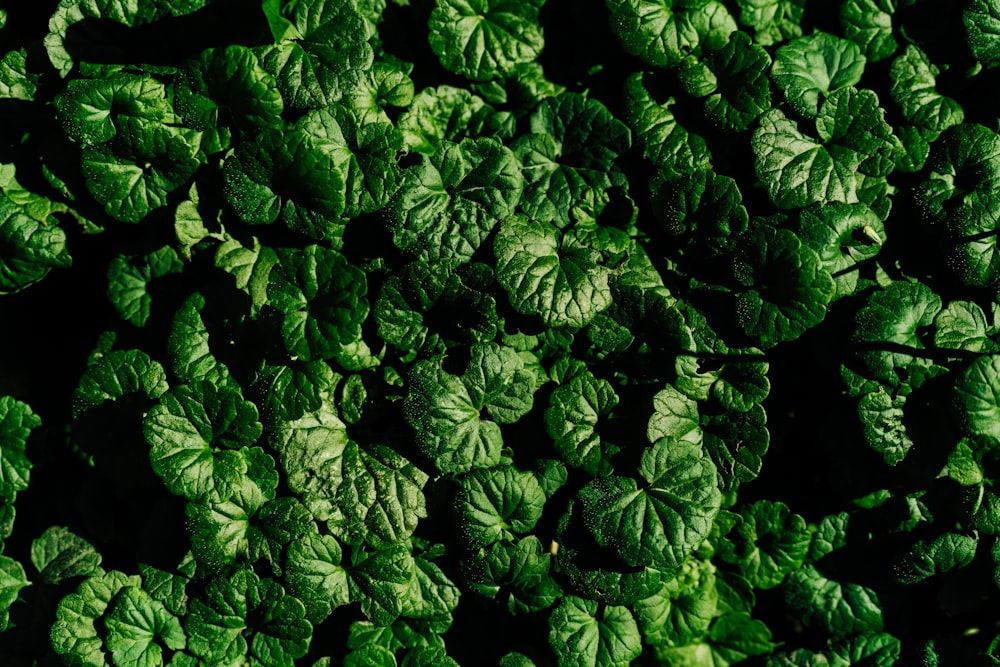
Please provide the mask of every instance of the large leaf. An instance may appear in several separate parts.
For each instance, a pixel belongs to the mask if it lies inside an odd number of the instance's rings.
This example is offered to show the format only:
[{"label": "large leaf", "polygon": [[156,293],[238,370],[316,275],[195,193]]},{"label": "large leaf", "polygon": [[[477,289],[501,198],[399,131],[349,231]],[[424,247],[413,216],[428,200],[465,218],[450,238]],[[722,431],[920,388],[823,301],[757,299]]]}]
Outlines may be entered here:
[{"label": "large leaf", "polygon": [[806,567],[790,574],[784,585],[786,601],[789,607],[806,626],[821,629],[831,634],[846,635],[872,630],[882,630],[883,624],[881,605],[875,592],[869,588],[853,583],[842,583],[826,578],[813,566]]},{"label": "large leaf", "polygon": [[961,123],[964,118],[964,110],[955,100],[936,91],[936,78],[940,73],[939,69],[929,60],[928,56],[915,45],[909,45],[900,56],[893,61],[890,73],[892,80],[891,95],[899,106],[907,120],[935,133],[941,132],[951,126]]},{"label": "large leaf", "polygon": [[29,406],[8,396],[0,396],[0,496],[12,502],[17,493],[28,488],[32,464],[26,455],[26,446],[30,433],[41,425],[41,419],[33,413]]},{"label": "large leaf", "polygon": [[860,80],[866,60],[859,47],[854,43],[823,32],[816,32],[811,35],[796,39],[776,51],[772,77],[785,94],[786,99],[795,111],[808,118],[816,117],[822,99],[836,90],[857,84]]},{"label": "large leaf", "polygon": [[364,274],[346,261],[339,252],[316,245],[311,245],[302,250],[283,250],[279,252],[279,262],[270,273],[267,291],[269,302],[282,316],[281,332],[287,352],[293,357],[307,361],[328,359],[347,354],[349,346],[359,341],[361,334],[361,323],[368,315],[367,284]]},{"label": "large leaf", "polygon": [[520,534],[529,532],[541,516],[545,498],[541,485],[532,473],[518,470],[511,465],[493,468],[473,470],[462,477],[460,490],[455,501],[457,523],[461,526],[462,540],[471,549],[486,547],[499,540],[509,540]]},{"label": "large leaf", "polygon": [[138,223],[151,212],[166,205],[170,194],[188,183],[199,164],[194,148],[179,134],[163,125],[137,120],[122,124],[110,142],[83,148],[82,169],[89,192],[102,204],[109,215],[123,222]]},{"label": "large leaf", "polygon": [[607,441],[600,436],[597,426],[610,415],[619,401],[611,384],[606,380],[597,378],[588,370],[574,376],[551,393],[550,405],[545,414],[546,430],[554,440],[554,448],[570,467],[581,467],[591,475],[611,474],[612,468],[610,459],[620,449],[619,445]]},{"label": "large leaf", "polygon": [[955,391],[957,411],[965,428],[973,434],[1000,438],[1000,356],[993,355],[977,357],[961,374],[956,381]]},{"label": "large leaf", "polygon": [[605,0],[612,17],[611,22],[625,49],[651,65],[661,67],[670,67],[677,64],[688,53],[699,54],[703,48],[719,47],[737,29],[736,22],[723,3],[713,0],[703,0],[680,2],[672,0]]},{"label": "large leaf", "polygon": [[762,223],[747,234],[734,263],[733,273],[748,289],[738,295],[736,304],[737,318],[741,327],[760,347],[771,347],[779,343],[797,338],[808,329],[824,319],[828,305],[833,298],[835,287],[833,279],[824,267],[815,251],[804,245],[794,233],[784,229],[777,230]]},{"label": "large leaf", "polygon": [[261,579],[250,570],[240,569],[228,578],[217,578],[209,582],[203,598],[193,600],[185,624],[188,640],[187,648],[194,655],[211,664],[246,664],[250,667],[293,667],[295,660],[305,655],[308,650],[312,632],[311,624],[305,619],[305,608],[299,600],[287,594],[278,582],[268,579]]},{"label": "large leaf", "polygon": [[230,385],[218,386],[205,381],[174,387],[160,397],[160,402],[149,411],[144,420],[144,434],[151,447],[150,458],[154,471],[160,476],[170,491],[195,501],[207,498],[210,494],[223,501],[237,492],[247,474],[248,464],[244,450],[254,444],[262,432],[256,407],[244,399],[237,388]]},{"label": "large leaf", "polygon": [[67,268],[73,263],[67,249],[65,232],[54,223],[51,218],[44,222],[37,220],[5,195],[0,194],[0,295],[17,292],[37,282],[46,276],[52,268]]},{"label": "large leaf", "polygon": [[606,203],[607,191],[610,187],[626,185],[624,174],[613,161],[631,145],[631,136],[628,127],[614,118],[605,106],[598,101],[575,93],[564,93],[543,100],[530,118],[530,133],[522,136],[513,143],[512,149],[524,166],[525,186],[520,208],[530,217],[564,226],[573,219],[572,207],[586,207],[593,216],[599,213]]},{"label": "large leaf", "polygon": [[739,132],[747,130],[755,119],[771,106],[770,82],[766,74],[771,65],[771,59],[766,50],[758,44],[753,44],[746,33],[736,31],[724,46],[717,50],[708,51],[700,62],[692,59],[686,60],[681,69],[681,80],[686,90],[697,97],[704,98],[705,114],[719,129],[729,132]]},{"label": "large leaf", "polygon": [[530,411],[535,383],[535,375],[525,368],[523,360],[511,349],[491,343],[474,345],[468,366],[460,377],[448,373],[434,360],[420,361],[412,367],[409,390],[404,403],[406,419],[414,431],[422,453],[433,460],[437,468],[443,473],[467,471],[473,468],[490,467],[500,463],[502,440],[498,423],[513,423]]},{"label": "large leaf", "polygon": [[271,18],[284,29],[276,37],[275,44],[261,49],[260,58],[263,68],[275,78],[284,102],[294,108],[307,109],[327,107],[341,100],[349,88],[352,75],[357,71],[371,68],[374,55],[373,50],[368,41],[372,33],[372,28],[359,11],[356,3],[336,0],[321,0],[317,2],[282,3],[281,16]]},{"label": "large leaf", "polygon": [[600,254],[588,246],[576,243],[573,234],[562,234],[555,226],[548,223],[531,221],[521,215],[504,220],[494,242],[494,253],[497,258],[497,280],[507,291],[511,303],[520,313],[537,315],[548,326],[567,326],[577,328],[584,326],[598,313],[611,305],[611,291],[608,283],[611,271],[601,264]]},{"label": "large leaf", "polygon": [[119,255],[109,264],[107,291],[108,298],[123,319],[137,326],[144,326],[149,319],[153,299],[148,289],[149,284],[168,275],[180,273],[184,265],[176,251],[171,246],[166,246],[144,255]]},{"label": "large leaf", "polygon": [[164,664],[163,654],[167,651],[176,651],[185,647],[186,639],[179,620],[160,603],[139,587],[126,586],[112,599],[103,620],[107,630],[106,643],[116,664],[124,664],[156,666]]},{"label": "large leaf", "polygon": [[677,567],[708,534],[721,502],[716,469],[699,444],[663,438],[644,451],[638,472],[644,482],[642,486],[633,478],[613,476],[595,479],[579,492],[584,505],[584,520],[599,544],[613,548],[626,563],[633,566]]},{"label": "large leaf", "polygon": [[1000,64],[1000,5],[994,0],[972,0],[963,13],[963,21],[966,31],[966,41],[974,56],[984,64],[990,67]]},{"label": "large leaf", "polygon": [[559,667],[625,667],[640,655],[642,649],[639,632],[635,619],[627,607],[619,606],[606,606],[574,596],[565,596],[549,617],[549,642],[557,656]]},{"label": "large leaf", "polygon": [[461,262],[468,261],[498,223],[511,214],[521,197],[524,181],[520,166],[514,154],[494,138],[463,139],[459,144],[444,142],[433,155],[424,157],[422,163],[405,171],[399,195],[390,206],[390,226],[396,245],[403,251],[422,260],[446,259]]},{"label": "large leaf", "polygon": [[438,0],[429,17],[430,44],[446,69],[476,81],[484,81],[510,75],[518,64],[535,60],[544,45],[542,30],[538,22],[538,11],[545,0]]}]

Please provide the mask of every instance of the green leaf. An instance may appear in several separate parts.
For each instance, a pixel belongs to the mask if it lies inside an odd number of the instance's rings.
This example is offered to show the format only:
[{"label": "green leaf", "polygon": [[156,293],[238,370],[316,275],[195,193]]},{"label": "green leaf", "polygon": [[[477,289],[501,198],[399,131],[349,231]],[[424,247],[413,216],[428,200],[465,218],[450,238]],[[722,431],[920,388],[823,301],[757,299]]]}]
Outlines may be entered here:
[{"label": "green leaf", "polygon": [[211,499],[200,503],[188,503],[187,512],[192,551],[199,564],[207,573],[218,574],[237,562],[254,563],[265,560],[277,573],[283,560],[283,550],[291,541],[315,529],[308,511],[294,498],[287,497],[275,498],[277,475],[273,469],[273,462],[260,448],[254,448],[247,453],[249,482],[244,482],[229,499],[223,501]]},{"label": "green leaf", "polygon": [[87,577],[99,574],[102,558],[93,545],[64,527],[54,526],[48,529],[39,537],[32,541],[31,550],[31,561],[39,573],[37,581],[43,584],[57,584],[65,580],[80,577]]},{"label": "green leaf", "polygon": [[107,632],[106,643],[116,664],[124,664],[154,667],[165,664],[163,658],[164,648],[173,651],[184,649],[186,638],[177,617],[170,613],[162,604],[140,588],[127,585],[111,601],[103,619]]},{"label": "green leaf", "polygon": [[994,352],[994,342],[988,337],[992,328],[987,323],[986,315],[977,303],[969,301],[952,301],[939,312],[934,320],[934,347],[968,350],[974,352]]},{"label": "green leaf", "polygon": [[24,209],[5,195],[0,194],[0,295],[17,292],[43,279],[52,268],[68,268],[73,263],[66,246],[66,234],[49,219],[43,222],[30,217]]},{"label": "green leaf", "polygon": [[351,73],[350,86],[345,96],[346,107],[350,109],[361,125],[376,125],[391,126],[392,120],[384,107],[406,108],[412,104],[414,95],[414,84],[409,75],[413,65],[401,61],[391,62],[376,60],[368,71],[357,70]]},{"label": "green leaf", "polygon": [[295,659],[303,657],[308,651],[313,627],[305,618],[305,607],[297,598],[287,595],[279,583],[270,579],[261,579],[250,570],[240,569],[228,578],[217,578],[210,581],[202,598],[193,600],[185,624],[188,640],[187,650],[211,665],[246,664],[250,667],[293,667]]},{"label": "green leaf", "polygon": [[896,664],[902,649],[901,642],[896,638],[886,633],[874,632],[866,632],[852,637],[830,640],[829,645],[829,667],[847,667],[860,664],[876,667],[890,667]]},{"label": "green leaf", "polygon": [[425,88],[417,94],[408,109],[399,117],[398,126],[408,149],[427,155],[433,154],[439,145],[445,141],[457,143],[466,137],[489,136],[498,131],[496,111],[481,98],[465,89],[446,85],[435,88]]},{"label": "green leaf", "polygon": [[952,126],[962,123],[964,119],[964,111],[956,101],[937,92],[935,79],[941,71],[929,60],[928,56],[915,45],[908,45],[902,54],[893,61],[890,73],[892,84],[890,91],[894,101],[898,104],[907,120],[931,132],[939,133]]},{"label": "green leaf", "polygon": [[819,142],[801,132],[793,121],[788,118],[778,109],[771,109],[761,116],[759,126],[753,135],[752,147],[756,157],[756,172],[759,179],[764,183],[773,202],[781,208],[789,209],[803,207],[813,203],[835,201],[854,202],[858,200],[854,158],[850,155],[834,155]]},{"label": "green leaf", "polygon": [[974,57],[988,67],[993,67],[1000,63],[1000,5],[994,0],[972,0],[963,12],[963,21],[966,33],[966,41]]},{"label": "green leaf", "polygon": [[374,53],[369,41],[373,31],[355,3],[329,0],[306,3],[283,3],[281,18],[275,17],[283,27],[275,44],[261,49],[260,58],[263,68],[276,79],[282,98],[288,106],[299,109],[309,109],[327,107],[342,99],[350,85],[351,77],[356,71],[367,70],[372,66]]},{"label": "green leaf", "polygon": [[588,667],[626,667],[643,652],[636,620],[626,606],[599,606],[597,602],[573,596],[565,596],[549,617],[549,643],[557,656],[557,664],[561,667],[573,666]]},{"label": "green leaf", "polygon": [[165,371],[160,363],[150,358],[145,352],[138,350],[112,350],[96,354],[93,365],[88,367],[81,377],[73,398],[73,418],[78,419],[86,413],[104,405],[134,395],[139,395],[149,399],[158,399],[168,388]]},{"label": "green leaf", "polygon": [[484,264],[475,263],[453,268],[446,259],[429,262],[417,261],[406,264],[383,282],[379,297],[373,309],[379,335],[385,342],[400,350],[419,350],[422,356],[430,356],[456,342],[469,344],[493,340],[498,332],[499,318],[496,312],[496,301],[490,292],[493,278],[491,269]]},{"label": "green leaf", "polygon": [[[894,169],[895,153],[899,148],[899,142],[884,119],[884,112],[875,93],[867,89],[858,90],[852,87],[847,87],[831,93],[823,103],[816,121],[817,134],[834,158],[852,165],[864,176],[879,177],[887,176]],[[859,178],[859,198],[865,193],[860,189],[865,181]]]},{"label": "green leaf", "polygon": [[810,35],[798,38],[779,48],[775,53],[772,77],[777,85],[784,91],[786,100],[796,112],[807,118],[815,117],[824,98],[836,90],[859,83],[867,59],[855,43],[818,31]]},{"label": "green leaf", "polygon": [[82,169],[88,190],[112,217],[123,222],[138,223],[153,211],[166,205],[170,194],[187,184],[200,164],[194,150],[178,133],[162,125],[137,120],[125,123],[108,143],[85,147],[82,154]]},{"label": "green leaf", "polygon": [[309,137],[314,148],[331,155],[344,173],[344,217],[350,219],[379,210],[385,206],[401,185],[402,177],[396,156],[403,148],[402,134],[389,121],[356,118],[347,108],[337,106],[309,112],[296,123],[296,129]]},{"label": "green leaf", "polygon": [[203,500],[211,496],[223,502],[236,493],[245,480],[248,469],[246,449],[255,443],[262,432],[256,407],[243,399],[238,389],[231,385],[217,386],[206,381],[174,387],[162,395],[158,404],[149,410],[143,425],[144,434],[151,447],[150,458],[154,472],[160,475],[168,489],[193,501]]},{"label": "green leaf", "polygon": [[775,647],[770,631],[762,621],[752,618],[747,613],[735,613],[722,616],[713,625],[709,636],[715,664],[736,664],[750,657],[769,654]]},{"label": "green leaf", "polygon": [[521,136],[512,144],[512,150],[523,165],[525,183],[520,209],[530,217],[542,221],[550,221],[561,227],[568,225],[573,218],[571,211],[574,207],[588,207],[594,217],[605,207],[608,188],[626,186],[625,176],[614,160],[631,146],[631,133],[627,126],[613,117],[611,113],[602,103],[579,94],[566,92],[556,97],[545,98],[530,117],[530,133]]},{"label": "green leaf", "polygon": [[330,521],[331,530],[343,541],[352,544],[364,542],[375,549],[383,549],[408,539],[421,519],[427,516],[424,496],[422,490],[429,477],[398,453],[386,446],[372,445],[363,448],[351,441],[344,450],[341,459],[341,473],[343,477],[337,489],[336,501],[344,516],[343,521]]},{"label": "green leaf", "polygon": [[669,385],[653,396],[653,405],[654,411],[647,424],[646,435],[650,443],[655,443],[664,438],[689,442],[693,444],[702,445],[703,437],[699,421],[698,407],[696,402],[673,387]]},{"label": "green leaf", "polygon": [[955,381],[955,403],[959,417],[965,429],[971,434],[1000,438],[1000,382],[1000,356],[993,355],[976,357]]},{"label": "green leaf", "polygon": [[29,406],[8,396],[0,396],[0,496],[12,503],[17,493],[28,488],[32,463],[27,457],[26,452],[27,442],[32,431],[42,425],[41,419],[35,415]]},{"label": "green leaf", "polygon": [[270,224],[280,219],[284,225],[313,239],[326,241],[339,248],[344,228],[343,214],[346,206],[346,180],[349,161],[342,151],[327,150],[322,142],[301,131],[282,132],[265,130],[252,141],[242,142],[234,153],[227,158],[223,167],[224,188],[227,201],[241,220],[252,225]]},{"label": "green leaf", "polygon": [[802,32],[802,19],[805,8],[805,0],[736,0],[740,8],[739,23],[753,29],[755,42],[765,46],[778,43],[801,36]]},{"label": "green leaf", "polygon": [[713,569],[704,562],[688,561],[674,578],[666,582],[656,594],[636,603],[635,607],[642,630],[648,644],[654,647],[683,645],[700,641],[706,637],[713,620],[719,613],[716,579]]},{"label": "green leaf", "polygon": [[402,251],[424,261],[443,259],[459,262],[468,261],[498,223],[512,214],[522,195],[524,180],[517,158],[495,138],[464,139],[459,143],[443,142],[433,155],[425,156],[420,164],[405,170],[399,196],[389,206],[389,227],[396,245]]},{"label": "green leaf", "polygon": [[404,610],[408,601],[411,583],[415,575],[415,564],[409,543],[403,543],[380,551],[368,552],[356,547],[352,554],[350,567],[348,569],[351,601],[360,601],[362,611],[374,624],[382,626],[392,623]]},{"label": "green leaf", "polygon": [[708,51],[699,62],[689,59],[685,60],[680,71],[681,83],[689,93],[704,100],[705,114],[714,125],[724,132],[741,132],[749,129],[754,120],[771,106],[770,83],[766,72],[771,66],[771,58],[762,46],[752,43],[750,37],[745,33],[737,31],[732,34],[728,42],[718,50]]},{"label": "green leaf", "polygon": [[189,59],[181,73],[176,90],[176,105],[181,116],[190,127],[203,131],[222,126],[230,126],[239,132],[252,133],[269,128],[276,129],[282,126],[283,101],[275,80],[262,66],[254,52],[245,46],[231,45],[207,49],[196,58]]},{"label": "green leaf", "polygon": [[735,489],[741,484],[749,482],[757,478],[762,469],[762,458],[769,448],[770,436],[766,426],[767,416],[760,404],[754,404],[750,409],[742,412],[728,412],[703,418],[704,447],[720,473],[721,489],[727,493]]},{"label": "green leaf", "polygon": [[897,465],[907,454],[913,446],[913,442],[907,433],[904,423],[905,414],[904,409],[906,397],[902,395],[891,395],[881,389],[864,394],[858,403],[858,412],[865,440],[870,447],[883,456],[886,463],[890,465]]},{"label": "green leaf", "polygon": [[976,556],[979,540],[976,534],[968,535],[946,532],[933,539],[917,541],[907,552],[898,559],[893,568],[893,578],[903,584],[910,585],[918,583],[938,574],[969,566]]},{"label": "green leaf", "polygon": [[[852,341],[858,348],[854,355],[860,363],[860,372],[888,388],[897,389],[907,383],[914,388],[922,382],[925,374],[933,371],[932,362],[925,353],[930,337],[921,335],[926,327],[930,327],[941,308],[941,298],[923,283],[892,282],[885,290],[872,293],[866,305],[856,314]],[[864,391],[874,391],[874,387]]]},{"label": "green leaf", "polygon": [[988,224],[994,222],[995,216],[988,214],[992,194],[1000,183],[1000,136],[994,131],[979,124],[965,123],[950,127],[935,143],[928,160],[930,171],[928,178],[916,189],[917,201],[922,209],[922,214],[932,220],[946,221],[949,217],[983,219]]},{"label": "green leaf", "polygon": [[[55,652],[74,664],[97,667],[103,667],[110,656],[106,653],[104,645],[104,624],[102,618],[115,595],[125,587],[139,587],[141,582],[138,576],[129,576],[113,570],[97,574],[81,582],[75,592],[66,596],[60,601],[56,610],[56,618],[50,630],[50,639]],[[100,635],[97,627],[99,623],[102,629]]]},{"label": "green leaf", "polygon": [[384,647],[376,645],[370,645],[355,650],[345,656],[342,664],[345,667],[397,667],[397,662],[393,653]]},{"label": "green leaf", "polygon": [[0,99],[13,99],[27,101],[33,101],[37,91],[38,75],[27,70],[27,55],[26,50],[22,49],[8,51],[0,60]]},{"label": "green leaf", "polygon": [[455,498],[455,516],[461,531],[461,539],[470,550],[485,547],[501,540],[510,540],[531,530],[540,517],[546,498],[541,486],[532,473],[518,470],[511,465],[486,469],[471,470],[461,478],[461,487]]},{"label": "green leaf", "polygon": [[201,312],[206,309],[206,299],[202,294],[196,292],[189,297],[174,315],[167,344],[173,372],[181,381],[188,382],[207,380],[217,384],[224,384],[229,377],[229,370],[213,356],[210,344],[211,340]]},{"label": "green leaf", "polygon": [[807,559],[810,563],[814,563],[845,546],[847,541],[847,531],[851,516],[846,512],[839,513],[827,516],[822,519],[816,529]]},{"label": "green leaf", "polygon": [[506,600],[508,613],[515,615],[540,611],[549,607],[562,597],[562,589],[550,575],[552,554],[544,549],[540,540],[535,535],[530,535],[515,542],[498,542],[474,552],[470,558],[461,564],[466,582],[473,591],[488,598]]},{"label": "green leaf", "polygon": [[662,171],[650,183],[653,212],[661,229],[670,236],[676,252],[692,263],[715,259],[730,252],[736,247],[739,235],[747,229],[749,218],[736,180],[709,170],[700,170],[681,176]]},{"label": "green leaf", "polygon": [[282,316],[281,332],[286,349],[293,359],[308,361],[329,359],[347,354],[349,346],[359,341],[361,334],[361,324],[368,315],[367,283],[363,272],[350,264],[339,252],[314,244],[300,250],[279,250],[279,262],[270,273],[267,291],[269,302]]},{"label": "green leaf", "polygon": [[877,214],[864,204],[847,204],[840,202],[812,205],[800,213],[797,233],[802,242],[817,252],[824,268],[834,279],[836,289],[834,298],[852,294],[857,287],[862,263],[871,260],[880,252],[885,236],[884,226]]},{"label": "green leaf", "polygon": [[723,4],[715,0],[703,0],[683,2],[675,2],[671,0],[605,0],[611,15],[611,24],[620,39],[625,50],[653,66],[668,68],[678,64],[689,52],[698,55],[703,48],[716,48],[722,45],[737,28],[735,20]]},{"label": "green leaf", "polygon": [[630,566],[677,567],[708,534],[721,502],[716,468],[699,445],[663,438],[644,450],[638,472],[644,482],[641,487],[634,478],[612,476],[595,479],[581,490],[580,496],[584,506],[583,514],[587,527],[601,546],[614,547],[618,555]]},{"label": "green leaf", "polygon": [[332,400],[335,391],[342,378],[324,361],[307,362],[295,361],[282,366],[264,366],[260,371],[254,385],[254,391],[260,398],[262,412],[268,415],[274,420],[298,420],[306,413],[320,410],[324,401]]},{"label": "green leaf", "polygon": [[636,136],[636,141],[642,148],[644,156],[650,159],[655,167],[672,175],[688,175],[710,168],[711,156],[704,138],[690,132],[679,123],[671,108],[676,104],[676,99],[666,94],[662,96],[653,83],[648,83],[645,73],[639,72],[628,77],[625,83],[626,107],[626,119]]},{"label": "green leaf", "polygon": [[881,61],[893,55],[898,47],[894,34],[892,18],[899,3],[895,0],[848,0],[841,6],[840,18],[844,28],[846,37],[861,47],[865,56],[873,62]]},{"label": "green leaf", "polygon": [[168,245],[144,255],[120,255],[110,262],[108,273],[107,296],[121,317],[136,326],[144,326],[149,319],[153,298],[149,292],[148,285],[163,277],[182,272],[184,264],[174,249]]},{"label": "green leaf", "polygon": [[434,461],[435,466],[443,473],[468,471],[473,468],[490,467],[500,464],[502,441],[498,423],[512,423],[531,410],[534,375],[525,368],[523,361],[512,349],[490,343],[473,345],[471,360],[462,376],[451,375],[432,360],[425,360],[413,365],[409,379],[410,387],[404,402],[405,417],[413,430],[422,453]]},{"label": "green leaf", "polygon": [[430,46],[445,68],[474,81],[486,81],[511,74],[517,64],[535,61],[544,44],[542,29],[538,22],[538,11],[545,0],[529,0],[522,2],[507,0],[437,0],[428,20]]},{"label": "green leaf", "polygon": [[[451,613],[455,611],[459,603],[460,593],[458,586],[450,580],[447,574],[432,559],[444,551],[443,545],[437,545],[423,554],[414,557],[414,576],[410,583],[410,593],[401,613],[407,617],[415,619],[426,619],[432,622],[446,620],[450,626]],[[439,552],[436,554],[428,553],[435,550]]]},{"label": "green leaf", "polygon": [[190,582],[191,578],[179,570],[186,570],[185,565],[191,563],[191,559],[186,555],[185,562],[180,564],[177,571],[162,570],[146,564],[139,564],[143,590],[147,592],[156,600],[162,603],[169,612],[176,616],[182,616],[187,614],[188,594],[187,586]]},{"label": "green leaf", "polygon": [[43,40],[49,59],[61,77],[65,78],[74,65],[74,60],[65,42],[70,30],[77,23],[89,20],[100,19],[128,26],[135,25],[139,12],[138,0],[92,0],[85,2],[78,0],[61,0],[49,21],[49,32]]},{"label": "green leaf", "polygon": [[445,654],[445,649],[441,647],[424,646],[413,649],[406,653],[400,667],[459,667],[458,663],[453,659]]},{"label": "green leaf", "polygon": [[292,595],[302,600],[306,607],[308,620],[314,624],[318,624],[336,608],[348,604],[350,597],[347,572],[341,561],[342,551],[338,542],[332,536],[309,533],[290,544],[287,553],[285,579]]},{"label": "green leaf", "polygon": [[860,632],[881,630],[883,626],[881,605],[874,591],[858,584],[842,583],[826,578],[811,564],[790,574],[784,584],[785,600],[790,610],[804,625],[838,635],[848,635]]},{"label": "green leaf", "polygon": [[8,629],[8,619],[9,609],[18,599],[20,590],[31,584],[26,576],[22,565],[17,561],[6,556],[0,555],[0,629],[4,630]]},{"label": "green leaf", "polygon": [[127,120],[148,121],[152,124],[164,123],[174,118],[165,86],[152,77],[119,72],[107,78],[93,79],[77,79],[70,81],[54,100],[58,112],[57,119],[70,138],[85,145],[99,144],[109,141],[121,130],[127,130]]},{"label": "green leaf", "polygon": [[279,421],[276,425],[271,445],[277,452],[290,489],[301,497],[318,521],[325,521],[341,517],[341,511],[336,501],[338,488],[343,478],[342,464],[344,452],[349,442],[345,425],[330,405],[324,404],[315,412],[305,414],[299,419],[292,421]]},{"label": "green leaf", "polygon": [[449,615],[426,620],[398,617],[388,625],[381,626],[368,621],[356,621],[350,626],[347,644],[348,648],[363,648],[369,645],[377,645],[387,649],[395,654],[401,650],[423,647],[441,647],[445,644],[441,635],[451,627],[451,617]]},{"label": "green leaf", "polygon": [[791,511],[784,503],[765,500],[759,500],[744,507],[740,514],[741,520],[727,536],[720,551],[723,559],[738,566],[741,574],[754,588],[769,589],[780,585],[788,574],[800,568],[808,553],[812,538],[804,519]]},{"label": "green leaf", "polygon": [[215,265],[233,276],[237,287],[247,293],[251,300],[251,315],[255,317],[267,300],[267,285],[270,272],[279,259],[273,248],[263,246],[254,238],[253,248],[247,248],[235,239],[229,239],[218,246],[215,257]]},{"label": "green leaf", "polygon": [[570,467],[581,467],[591,475],[609,475],[613,469],[609,459],[621,448],[616,444],[603,440],[597,429],[598,424],[608,418],[619,401],[611,384],[606,380],[596,378],[588,369],[576,375],[553,391],[549,400],[550,406],[545,413],[546,430],[549,436],[554,439],[554,448]]},{"label": "green leaf", "polygon": [[739,281],[748,288],[736,297],[736,316],[741,329],[761,347],[766,348],[795,339],[823,320],[835,290],[834,280],[823,266],[816,252],[802,243],[798,236],[786,229],[776,230],[767,224],[760,224],[749,231],[734,260],[733,271]]},{"label": "green leaf", "polygon": [[539,316],[544,324],[551,327],[565,326],[579,328],[591,321],[595,315],[611,305],[611,292],[608,283],[611,271],[602,265],[599,253],[586,245],[575,243],[572,233],[561,233],[553,224],[532,221],[522,216],[515,216],[504,220],[494,241],[494,253],[497,259],[496,277],[501,286],[506,290],[512,306],[519,312]]}]

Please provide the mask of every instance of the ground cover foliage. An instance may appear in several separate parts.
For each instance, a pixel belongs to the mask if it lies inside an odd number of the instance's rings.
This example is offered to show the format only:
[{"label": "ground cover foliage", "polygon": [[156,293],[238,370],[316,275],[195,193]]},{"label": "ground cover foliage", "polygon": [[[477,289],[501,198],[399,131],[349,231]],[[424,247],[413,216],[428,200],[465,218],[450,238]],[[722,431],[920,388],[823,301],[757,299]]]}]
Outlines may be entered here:
[{"label": "ground cover foliage", "polygon": [[703,666],[992,665],[1000,662],[1000,297],[1000,131],[994,100],[1000,81],[1000,3],[994,0],[65,0],[10,4],[0,11],[0,655],[3,665],[282,666],[302,665]]}]

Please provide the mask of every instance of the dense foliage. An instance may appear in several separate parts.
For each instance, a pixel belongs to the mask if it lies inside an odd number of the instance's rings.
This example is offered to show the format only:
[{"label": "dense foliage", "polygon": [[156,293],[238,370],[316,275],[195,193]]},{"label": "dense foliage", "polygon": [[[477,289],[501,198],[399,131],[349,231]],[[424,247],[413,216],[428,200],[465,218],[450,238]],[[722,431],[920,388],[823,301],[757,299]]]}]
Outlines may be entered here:
[{"label": "dense foliage", "polygon": [[503,667],[1000,665],[1000,116],[1000,0],[52,0],[10,3],[0,11],[0,653],[2,665],[274,667],[499,665]]}]

